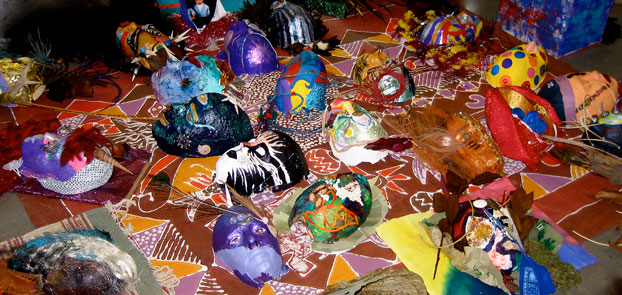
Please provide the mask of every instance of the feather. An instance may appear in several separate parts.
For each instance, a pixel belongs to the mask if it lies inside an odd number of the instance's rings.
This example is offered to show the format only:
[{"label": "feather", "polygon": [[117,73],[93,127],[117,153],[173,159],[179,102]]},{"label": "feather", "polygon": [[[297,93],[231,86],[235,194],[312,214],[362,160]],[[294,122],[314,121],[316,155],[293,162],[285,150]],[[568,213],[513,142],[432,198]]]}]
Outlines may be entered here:
[{"label": "feather", "polygon": [[[0,141],[4,142],[0,147],[0,167],[10,162],[21,158],[21,145],[25,138],[39,134],[56,131],[61,125],[57,119],[50,119],[52,120],[37,121],[29,121],[19,126],[12,123],[6,129],[0,130]],[[0,169],[0,179],[3,179],[0,183],[0,194],[10,190],[15,184],[19,178],[17,174],[10,170]]]},{"label": "feather", "polygon": [[313,42],[313,43],[312,47],[314,52],[323,56],[331,56],[330,50],[331,51],[336,49],[339,48],[339,47],[341,40],[337,39],[336,35],[331,37],[323,39]]},{"label": "feather", "polygon": [[99,133],[97,129],[91,126],[84,126],[75,130],[66,140],[63,151],[61,155],[61,164],[62,166],[66,165],[69,161],[75,157],[78,157],[82,154],[86,158],[87,164],[91,162],[94,157],[95,151],[101,147],[107,147],[111,148],[112,145],[109,140]]}]

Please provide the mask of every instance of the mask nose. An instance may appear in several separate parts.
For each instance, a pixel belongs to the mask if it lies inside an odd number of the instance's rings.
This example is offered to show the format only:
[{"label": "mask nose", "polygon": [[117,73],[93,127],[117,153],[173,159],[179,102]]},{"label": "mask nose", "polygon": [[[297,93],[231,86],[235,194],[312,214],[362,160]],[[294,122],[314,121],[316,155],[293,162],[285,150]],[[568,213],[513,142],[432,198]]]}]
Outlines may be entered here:
[{"label": "mask nose", "polygon": [[251,250],[254,248],[259,247],[259,245],[258,241],[251,237],[248,241],[248,245],[247,245],[250,251]]}]

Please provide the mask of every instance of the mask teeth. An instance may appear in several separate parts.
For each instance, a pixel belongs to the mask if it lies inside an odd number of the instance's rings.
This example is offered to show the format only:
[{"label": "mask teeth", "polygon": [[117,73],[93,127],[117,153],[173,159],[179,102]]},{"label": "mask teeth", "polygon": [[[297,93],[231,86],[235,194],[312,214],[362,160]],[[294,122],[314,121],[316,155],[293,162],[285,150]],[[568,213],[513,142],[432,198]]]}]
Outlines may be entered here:
[{"label": "mask teeth", "polygon": [[132,172],[116,160],[107,154],[103,149],[100,148],[94,151],[94,157],[100,160],[110,164],[130,174],[134,174]]}]

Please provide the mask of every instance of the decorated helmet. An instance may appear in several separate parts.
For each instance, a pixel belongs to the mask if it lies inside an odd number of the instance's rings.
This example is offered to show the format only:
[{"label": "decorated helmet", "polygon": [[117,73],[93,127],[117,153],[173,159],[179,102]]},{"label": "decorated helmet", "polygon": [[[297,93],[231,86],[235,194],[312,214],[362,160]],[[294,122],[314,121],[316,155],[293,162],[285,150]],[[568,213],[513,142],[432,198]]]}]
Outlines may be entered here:
[{"label": "decorated helmet", "polygon": [[[364,108],[347,100],[337,99],[331,105],[331,112],[325,112],[324,121],[331,126],[326,129],[325,132],[329,139],[329,143],[334,155],[343,162],[350,166],[354,166],[362,162],[366,162],[375,163],[389,154],[387,150],[378,151],[366,149],[365,145],[376,141],[389,135],[378,120],[374,117]],[[330,122],[334,113],[335,115],[331,125]]]},{"label": "decorated helmet", "polygon": [[155,97],[161,104],[166,105],[174,103],[186,103],[192,98],[205,93],[221,93],[225,87],[223,84],[228,83],[226,77],[228,68],[224,65],[219,65],[215,58],[207,55],[200,55],[187,60],[177,61],[169,60],[165,66],[153,73],[151,79]]},{"label": "decorated helmet", "polygon": [[303,220],[306,224],[308,230],[314,241],[326,243],[334,243],[347,237],[357,230],[366,220],[371,210],[372,202],[372,194],[369,184],[363,175],[356,173],[337,174],[333,179],[323,179],[315,183],[303,191],[296,201],[288,220],[290,226],[298,220]]},{"label": "decorated helmet", "polygon": [[295,43],[310,44],[316,39],[313,19],[305,9],[297,5],[284,0],[277,0],[273,5],[270,17],[276,24],[278,32],[277,44],[283,48],[284,48]]},{"label": "decorated helmet", "polygon": [[53,132],[31,136],[25,139],[22,144],[22,163],[19,169],[21,174],[26,177],[36,178],[43,187],[57,193],[66,195],[83,193],[99,187],[107,183],[113,172],[113,165],[119,164],[110,157],[110,152],[107,148],[110,144],[107,140],[93,129],[84,127],[72,132],[68,127],[61,127],[58,132]]},{"label": "decorated helmet", "polygon": [[278,66],[277,54],[271,44],[261,32],[249,27],[245,22],[241,21],[230,25],[224,39],[225,49],[218,53],[217,57],[228,62],[235,75],[250,74],[264,74],[276,70]]},{"label": "decorated helmet", "polygon": [[169,58],[181,58],[184,52],[178,47],[176,43],[167,36],[152,25],[149,24],[140,26],[133,22],[125,22],[120,25],[116,32],[118,45],[126,57],[134,62],[138,62],[148,70],[155,71],[164,66]]},{"label": "decorated helmet", "polygon": [[268,131],[261,134],[254,139],[231,148],[217,160],[214,182],[224,185],[226,183],[241,195],[248,196],[254,193],[260,193],[269,188],[273,191],[278,191],[289,188],[302,180],[308,173],[308,169],[304,155],[296,142],[288,135],[279,131]]},{"label": "decorated helmet", "polygon": [[223,154],[228,149],[253,138],[253,131],[247,114],[226,100],[227,96],[217,93],[207,93],[198,96],[183,104],[172,104],[169,109],[164,111],[164,116],[152,124],[152,132],[160,149],[167,153],[181,157],[205,157]]},{"label": "decorated helmet", "polygon": [[535,42],[527,44],[523,44],[508,50],[496,57],[494,62],[489,68],[484,75],[490,85],[495,87],[506,86],[514,86],[527,87],[533,90],[539,87],[544,80],[546,73],[548,58],[545,51],[541,46],[537,46]]},{"label": "decorated helmet", "polygon": [[287,116],[293,115],[303,111],[307,111],[313,109],[324,110],[326,102],[327,75],[324,63],[313,51],[304,51],[288,62],[282,72],[275,89],[273,96],[275,104],[278,110]]},{"label": "decorated helmet", "polygon": [[483,24],[480,18],[474,15],[464,12],[462,12],[456,15],[441,15],[428,22],[421,33],[420,38],[420,42],[427,45],[439,45],[456,43],[471,42],[479,35]]}]

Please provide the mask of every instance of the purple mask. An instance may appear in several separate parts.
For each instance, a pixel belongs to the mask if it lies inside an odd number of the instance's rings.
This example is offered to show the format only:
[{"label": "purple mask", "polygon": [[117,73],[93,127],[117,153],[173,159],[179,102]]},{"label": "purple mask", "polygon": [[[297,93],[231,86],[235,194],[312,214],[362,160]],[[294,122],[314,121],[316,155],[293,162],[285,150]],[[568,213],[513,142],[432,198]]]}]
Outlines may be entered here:
[{"label": "purple mask", "polygon": [[233,207],[229,209],[241,214],[226,213],[220,216],[214,226],[212,244],[215,255],[225,264],[234,271],[235,275],[245,283],[259,289],[269,280],[278,280],[290,270],[282,260],[278,241],[271,233],[267,225],[260,221],[245,207]]},{"label": "purple mask", "polygon": [[244,22],[239,22],[231,24],[225,36],[224,42],[227,47],[217,55],[217,58],[228,62],[235,75],[250,74],[262,74],[274,71],[279,65],[276,52],[270,43],[262,33],[250,27]]}]

